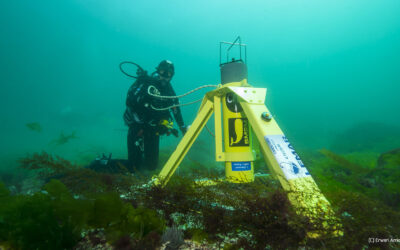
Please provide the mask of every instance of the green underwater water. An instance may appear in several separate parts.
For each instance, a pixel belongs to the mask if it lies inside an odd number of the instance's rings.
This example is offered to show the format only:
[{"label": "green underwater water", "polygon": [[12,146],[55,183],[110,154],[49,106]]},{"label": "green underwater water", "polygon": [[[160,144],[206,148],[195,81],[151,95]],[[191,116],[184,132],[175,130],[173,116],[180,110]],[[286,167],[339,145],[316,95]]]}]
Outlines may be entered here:
[{"label": "green underwater water", "polygon": [[[398,153],[386,154],[400,148],[400,73],[400,2],[396,0],[372,1],[351,0],[329,1],[306,0],[302,1],[225,1],[144,0],[132,1],[77,1],[22,1],[0,2],[0,107],[0,180],[9,186],[20,186],[31,173],[19,168],[18,159],[42,150],[81,165],[89,164],[99,153],[112,153],[115,158],[127,158],[126,141],[127,129],[123,123],[126,93],[133,81],[120,72],[118,66],[121,61],[134,61],[151,73],[162,59],[174,61],[176,72],[172,84],[178,95],[205,84],[216,84],[220,82],[219,61],[219,41],[233,41],[239,34],[247,47],[248,82],[256,87],[267,88],[266,104],[321,188],[332,201],[348,194],[333,191],[365,195],[375,202],[380,202],[399,212],[396,195],[400,191]],[[214,162],[214,138],[204,130],[178,170],[185,174],[194,169],[207,169],[208,173],[221,173],[221,165]],[[170,136],[161,139],[161,164],[165,162],[180,138]],[[191,124],[199,107],[197,104],[181,108],[186,123]],[[202,97],[207,91],[202,90],[180,100],[184,104]],[[65,144],[57,143],[62,136],[72,136]],[[264,171],[264,166],[261,162],[257,167]],[[389,164],[381,164],[384,157]],[[213,129],[213,118],[208,126]]]}]

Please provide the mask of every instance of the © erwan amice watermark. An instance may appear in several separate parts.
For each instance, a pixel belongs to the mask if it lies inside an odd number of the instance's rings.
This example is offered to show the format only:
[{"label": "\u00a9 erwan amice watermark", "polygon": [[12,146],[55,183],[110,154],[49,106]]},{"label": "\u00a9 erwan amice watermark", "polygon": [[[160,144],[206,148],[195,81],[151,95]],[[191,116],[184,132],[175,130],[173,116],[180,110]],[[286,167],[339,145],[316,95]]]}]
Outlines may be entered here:
[{"label": "\u00a9 erwan amice watermark", "polygon": [[368,239],[368,243],[400,243],[400,238],[379,238],[371,237]]}]

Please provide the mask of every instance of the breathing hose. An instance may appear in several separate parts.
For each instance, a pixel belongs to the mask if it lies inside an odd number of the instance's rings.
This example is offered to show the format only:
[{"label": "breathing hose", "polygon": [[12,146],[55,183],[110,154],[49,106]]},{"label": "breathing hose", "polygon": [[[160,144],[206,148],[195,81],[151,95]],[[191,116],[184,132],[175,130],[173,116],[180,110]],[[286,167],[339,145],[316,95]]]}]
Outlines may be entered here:
[{"label": "breathing hose", "polygon": [[[137,64],[133,62],[128,61],[124,61],[119,64],[119,69],[120,67],[121,72],[129,77],[137,79],[138,77],[139,76],[143,74],[144,73],[146,73],[146,71],[141,68],[140,65]],[[136,72],[138,76],[135,76],[131,75],[124,71],[122,65],[124,65],[125,64],[131,64],[136,66],[137,68],[137,72]]]},{"label": "breathing hose", "polygon": [[[158,92],[157,88],[155,86],[151,85],[148,88],[148,93],[149,95],[157,98],[168,99],[174,99],[183,97],[193,93],[203,88],[212,87],[218,88],[218,85],[204,85],[194,89],[184,94],[177,96],[162,96],[155,94],[151,93],[151,90],[154,89]],[[178,104],[163,108],[155,108],[155,107],[151,105],[151,108],[158,111],[165,110],[176,107],[190,105],[201,101],[203,99],[198,99],[198,100],[191,102],[183,104]]]},{"label": "breathing hose", "polygon": [[[147,75],[147,71],[143,70],[143,68],[139,65],[133,62],[129,61],[124,61],[119,64],[120,71],[127,76],[136,79],[140,76]],[[217,88],[220,86],[218,85],[204,85],[194,89],[184,94],[177,96],[162,96],[155,94],[151,93],[151,90],[154,89],[156,93],[159,93],[158,89],[154,86],[150,85],[147,91],[149,95],[157,98],[168,99],[174,99],[183,97],[193,93],[199,90],[204,88],[211,87]],[[158,111],[166,110],[177,107],[189,105],[202,101],[202,99],[198,99],[198,100],[192,102],[181,104],[173,105],[168,107],[162,108],[157,108],[152,105],[150,105],[151,108]],[[123,67],[121,67],[125,64],[131,64],[136,66],[137,67],[137,71],[136,72],[137,76],[134,76],[124,71]],[[207,129],[210,134],[215,137],[208,127],[206,126]]]}]

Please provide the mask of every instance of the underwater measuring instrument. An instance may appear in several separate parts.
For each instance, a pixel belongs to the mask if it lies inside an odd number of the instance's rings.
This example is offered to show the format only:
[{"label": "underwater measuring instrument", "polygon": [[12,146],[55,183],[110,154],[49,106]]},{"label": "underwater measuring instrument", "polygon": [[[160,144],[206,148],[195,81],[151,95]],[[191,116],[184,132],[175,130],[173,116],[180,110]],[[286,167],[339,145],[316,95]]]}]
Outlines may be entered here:
[{"label": "underwater measuring instrument", "polygon": [[179,135],[178,130],[174,129],[173,126],[173,122],[165,119],[163,120],[161,120],[158,125],[159,127],[159,131],[155,134],[159,135],[163,135],[164,134],[168,135],[168,136],[172,134],[176,137],[180,136]]},{"label": "underwater measuring instrument", "polygon": [[[239,183],[254,182],[254,161],[256,158],[252,148],[252,139],[249,121],[245,115],[240,104],[240,100],[236,94],[232,92],[228,92],[220,97],[214,96],[215,130],[216,156],[216,160],[225,162],[225,175],[227,180],[231,182]],[[233,43],[225,42],[220,42],[220,60],[221,84],[224,85],[233,82],[247,81],[247,67],[245,63],[242,59],[242,48],[246,48],[245,44],[242,44],[239,36]],[[229,55],[230,51],[236,44],[239,49],[239,59],[232,58],[230,61]],[[227,57],[226,63],[221,61],[221,46],[225,44],[230,46],[226,51]],[[221,126],[221,114],[222,120],[223,134],[219,129]],[[245,59],[246,57],[246,49],[245,50]]]},{"label": "underwater measuring instrument", "polygon": [[[336,235],[342,235],[341,226],[337,221],[330,204],[320,190],[291,144],[265,105],[266,88],[253,88],[247,81],[247,67],[242,58],[241,48],[245,46],[238,37],[233,43],[221,42],[220,47],[224,44],[229,44],[228,53],[232,47],[237,45],[240,49],[240,55],[238,60],[227,58],[227,62],[222,63],[220,58],[221,84],[217,89],[205,94],[197,115],[192,124],[158,175],[153,179],[152,183],[165,186],[172,176],[213,113],[215,120],[215,129],[216,161],[225,161],[226,180],[232,182],[250,182],[254,180],[254,173],[252,161],[255,159],[254,152],[251,147],[252,134],[254,133],[260,147],[265,162],[273,175],[280,183],[284,190],[288,192],[288,198],[298,212],[310,218],[310,222],[317,221],[323,218],[325,228],[333,229]],[[319,232],[309,232],[309,237],[318,237]],[[221,139],[224,133],[224,140]]]}]

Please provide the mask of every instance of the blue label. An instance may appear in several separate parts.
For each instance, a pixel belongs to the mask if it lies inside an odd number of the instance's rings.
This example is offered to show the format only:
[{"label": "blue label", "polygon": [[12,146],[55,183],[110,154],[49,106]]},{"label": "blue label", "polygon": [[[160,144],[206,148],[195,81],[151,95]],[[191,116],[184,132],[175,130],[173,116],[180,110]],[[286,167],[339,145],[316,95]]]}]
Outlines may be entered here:
[{"label": "blue label", "polygon": [[251,170],[251,163],[249,162],[232,162],[232,171],[246,171]]}]

